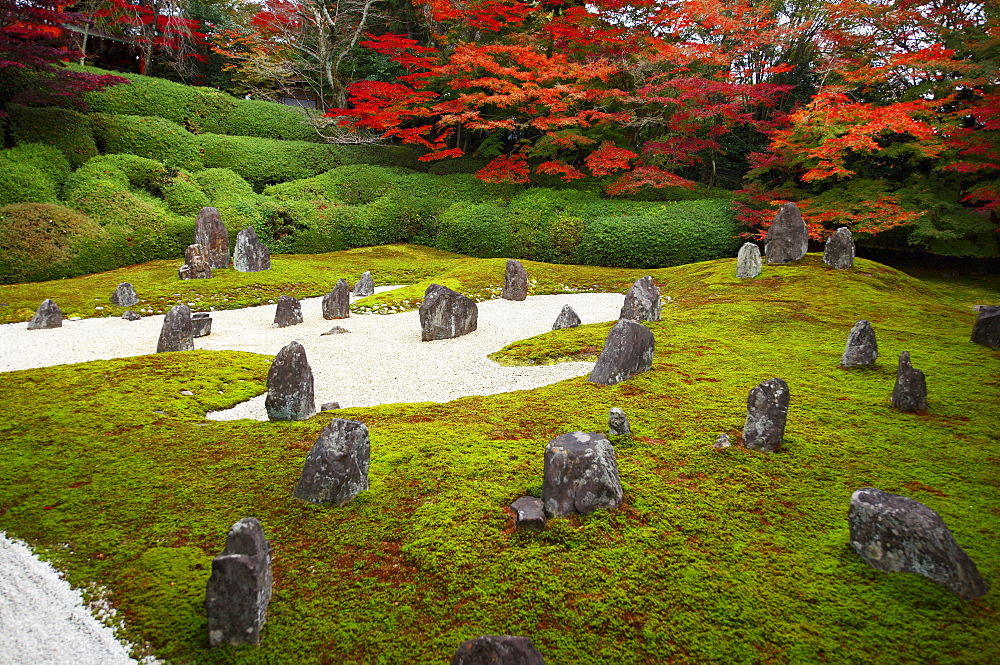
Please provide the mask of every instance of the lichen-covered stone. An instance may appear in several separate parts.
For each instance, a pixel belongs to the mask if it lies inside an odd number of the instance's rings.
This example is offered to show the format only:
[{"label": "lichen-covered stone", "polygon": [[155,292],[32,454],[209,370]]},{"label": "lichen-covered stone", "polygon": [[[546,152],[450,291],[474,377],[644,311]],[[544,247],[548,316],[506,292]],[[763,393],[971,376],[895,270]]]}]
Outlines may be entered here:
[{"label": "lichen-covered stone", "polygon": [[738,252],[737,261],[736,278],[754,278],[760,275],[762,268],[762,259],[760,250],[757,244],[750,242],[745,242]]},{"label": "lichen-covered stone", "polygon": [[539,532],[545,529],[546,525],[546,521],[543,503],[540,498],[528,496],[522,496],[513,502],[510,506],[515,515],[515,528]]},{"label": "lichen-covered stone", "polygon": [[366,297],[374,294],[375,290],[375,285],[370,271],[365,271],[354,286],[353,293],[355,297],[360,298]]},{"label": "lichen-covered stone", "polygon": [[927,392],[925,376],[921,370],[912,367],[909,352],[904,351],[900,353],[897,371],[896,380],[891,398],[892,407],[901,412],[923,412],[927,410]]},{"label": "lichen-covered stone", "polygon": [[230,252],[228,231],[221,219],[219,211],[213,207],[205,207],[200,210],[196,218],[194,242],[203,247],[208,265],[211,269],[226,268],[229,263]]},{"label": "lichen-covered stone", "polygon": [[840,227],[826,241],[823,257],[825,263],[836,269],[848,269],[853,267],[855,256],[855,247],[851,232],[847,227]]},{"label": "lichen-covered stone", "polygon": [[601,433],[570,432],[549,441],[544,452],[544,474],[542,498],[546,514],[550,517],[564,517],[573,513],[588,514],[600,508],[613,509],[621,506],[623,495],[614,448],[605,435]]},{"label": "lichen-covered stone", "polygon": [[478,307],[473,300],[447,287],[432,283],[427,289],[419,309],[419,318],[421,326],[421,340],[426,341],[453,338],[468,334],[476,330],[478,321]]},{"label": "lichen-covered stone", "polygon": [[878,356],[878,348],[876,336],[868,320],[858,320],[849,334],[845,349],[839,365],[843,367],[870,366],[874,364]]},{"label": "lichen-covered stone", "polygon": [[544,665],[544,660],[529,638],[509,635],[486,635],[462,643],[458,648],[451,661],[451,665]]},{"label": "lichen-covered stone", "polygon": [[804,257],[808,250],[808,230],[799,210],[795,203],[789,202],[784,204],[775,217],[768,231],[765,241],[765,255],[768,264],[783,264],[798,260]]},{"label": "lichen-covered stone", "polygon": [[190,308],[186,305],[176,305],[167,312],[162,325],[157,347],[157,353],[166,352],[184,351],[194,349],[193,336],[193,329]]},{"label": "lichen-covered stone", "polygon": [[252,227],[248,227],[238,233],[233,258],[233,267],[239,272],[255,272],[269,270],[271,266],[269,249],[260,241],[256,232]]},{"label": "lichen-covered stone", "polygon": [[337,282],[331,292],[325,295],[322,300],[322,310],[324,319],[329,320],[350,318],[350,291],[347,281],[341,278]]},{"label": "lichen-covered stone", "polygon": [[207,584],[205,601],[210,646],[225,644],[259,644],[260,632],[267,616],[267,609],[272,592],[271,548],[264,535],[261,523],[254,517],[243,519],[233,525],[228,534],[225,549],[212,561],[212,572]]},{"label": "lichen-covered stone", "polygon": [[564,305],[552,327],[552,330],[567,328],[576,327],[581,325],[581,319],[569,304]]},{"label": "lichen-covered stone", "polygon": [[650,276],[645,276],[636,281],[630,288],[626,295],[625,300],[619,318],[635,321],[661,321],[660,300],[660,292]]},{"label": "lichen-covered stone", "polygon": [[56,303],[50,299],[44,299],[32,317],[27,326],[27,330],[48,329],[62,327],[63,317],[63,313]]},{"label": "lichen-covered stone", "polygon": [[197,338],[207,336],[211,334],[212,324],[212,320],[208,312],[202,312],[200,313],[193,313],[191,318],[192,326],[192,331],[193,337]]},{"label": "lichen-covered stone", "polygon": [[517,301],[522,301],[526,299],[528,291],[528,275],[526,270],[519,261],[512,259],[508,259],[506,263],[504,285],[501,297],[506,300]]},{"label": "lichen-covered stone", "polygon": [[274,319],[272,324],[272,328],[279,328],[286,327],[303,323],[303,319],[300,301],[292,296],[285,295],[281,295],[278,300]]},{"label": "lichen-covered stone", "polygon": [[626,415],[622,409],[618,407],[612,407],[609,411],[608,426],[610,435],[622,435],[631,434],[630,424]]},{"label": "lichen-covered stone", "polygon": [[110,300],[114,305],[122,307],[129,307],[138,303],[139,299],[133,286],[129,282],[124,282],[119,284],[111,295]]},{"label": "lichen-covered stone", "polygon": [[336,418],[323,429],[306,458],[300,478],[293,491],[293,495],[300,500],[318,504],[334,503],[338,506],[343,506],[360,493],[369,488],[370,441],[367,427],[361,422]]},{"label": "lichen-covered stone", "polygon": [[633,320],[621,319],[616,323],[607,336],[600,356],[588,378],[590,382],[608,385],[612,385],[629,378],[638,373],[650,370],[655,350],[655,341],[652,331]]},{"label": "lichen-covered stone", "polygon": [[790,397],[790,391],[785,381],[779,378],[774,378],[761,383],[750,391],[747,402],[747,415],[743,432],[743,442],[745,447],[763,452],[773,452],[780,449],[786,424]]},{"label": "lichen-covered stone", "polygon": [[212,277],[212,270],[207,253],[205,251],[203,246],[199,244],[191,244],[185,250],[185,264],[181,266],[178,272],[179,278],[183,280],[194,279],[207,279]]},{"label": "lichen-covered stone", "polygon": [[1000,348],[1000,306],[981,306],[976,320],[974,324],[970,341],[983,345],[995,348]]},{"label": "lichen-covered stone", "polygon": [[305,350],[300,343],[293,341],[280,350],[272,363],[267,376],[267,396],[265,400],[265,407],[270,421],[305,420],[315,414],[314,383],[312,371],[307,359]]},{"label": "lichen-covered stone", "polygon": [[727,448],[731,446],[731,442],[729,436],[725,433],[721,433],[717,438],[712,447],[715,449],[720,449]]}]

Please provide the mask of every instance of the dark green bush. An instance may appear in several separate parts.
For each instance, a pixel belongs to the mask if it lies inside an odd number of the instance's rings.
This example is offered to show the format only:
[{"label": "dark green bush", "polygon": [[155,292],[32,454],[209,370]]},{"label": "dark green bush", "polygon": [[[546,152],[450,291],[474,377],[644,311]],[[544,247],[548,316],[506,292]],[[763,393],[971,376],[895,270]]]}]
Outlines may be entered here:
[{"label": "dark green bush", "polygon": [[189,174],[181,172],[162,187],[163,198],[170,211],[179,215],[195,217],[202,208],[210,205],[208,197],[195,183]]},{"label": "dark green bush", "polygon": [[125,177],[130,187],[147,191],[153,193],[158,193],[170,178],[168,169],[164,164],[156,160],[129,154],[110,154],[97,156],[91,160],[82,169],[87,169],[106,164],[118,169]]},{"label": "dark green bush", "polygon": [[161,162],[169,168],[189,170],[200,170],[203,166],[197,137],[175,123],[156,116],[114,115],[94,113],[90,117],[90,124],[99,149],[103,153],[124,153],[152,159]]},{"label": "dark green bush", "polygon": [[504,199],[509,200],[523,190],[520,186],[488,184],[469,174],[455,174],[438,176],[425,173],[411,173],[400,176],[398,188],[414,196],[437,197],[456,201],[484,202]]},{"label": "dark green bush", "polygon": [[11,283],[49,280],[97,272],[117,267],[105,262],[102,251],[111,236],[91,219],[77,211],[58,205],[39,203],[19,203],[0,207],[0,283]]},{"label": "dark green bush", "polygon": [[457,158],[448,158],[432,162],[430,162],[427,168],[428,173],[436,175],[465,174],[473,174],[487,165],[492,160],[489,158],[484,158],[464,156]]},{"label": "dark green bush", "polygon": [[210,200],[214,200],[226,195],[251,195],[255,193],[251,185],[233,170],[226,168],[208,168],[202,171],[194,172],[191,176],[196,185],[203,191]]},{"label": "dark green bush", "polygon": [[466,202],[460,202],[454,204],[440,214],[437,221],[437,235],[433,245],[438,248],[482,258],[517,256],[511,251],[508,218],[508,210],[505,206],[492,203],[478,204]]},{"label": "dark green bush", "polygon": [[8,109],[10,130],[14,143],[18,145],[37,143],[52,145],[59,149],[74,168],[79,167],[92,157],[99,153],[86,116],[66,109],[51,107],[38,108],[9,105]]},{"label": "dark green bush", "polygon": [[336,189],[327,174],[326,172],[320,175],[267,186],[262,193],[282,201],[311,201],[316,202],[331,201],[338,201],[340,192]]},{"label": "dark green bush", "polygon": [[338,146],[297,141],[283,141],[260,138],[232,136],[213,134],[204,134],[197,137],[203,150],[204,166],[211,168],[227,168],[236,172],[258,189],[262,189],[268,185],[310,177],[339,166],[345,162],[345,156]]},{"label": "dark green bush", "polygon": [[235,108],[225,114],[221,120],[218,130],[208,130],[216,133],[294,141],[321,142],[322,140],[313,128],[304,109],[267,101],[236,99]]},{"label": "dark green bush", "polygon": [[48,174],[31,164],[15,162],[0,158],[0,206],[12,203],[30,202],[43,203],[54,203],[58,202],[56,185]]},{"label": "dark green bush", "polygon": [[59,186],[64,182],[72,170],[69,161],[56,146],[42,143],[25,143],[6,150],[0,151],[0,158],[11,162],[30,165],[45,173],[52,182]]},{"label": "dark green bush", "polygon": [[420,161],[419,157],[426,151],[410,146],[375,144],[341,144],[340,147],[347,157],[346,163],[354,163],[395,168],[402,168],[414,171],[427,171],[428,163]]},{"label": "dark green bush", "polygon": [[325,174],[325,179],[328,184],[329,190],[333,197],[352,205],[367,204],[383,196],[399,189],[400,178],[408,172],[399,169],[361,164],[355,164],[336,168]]}]

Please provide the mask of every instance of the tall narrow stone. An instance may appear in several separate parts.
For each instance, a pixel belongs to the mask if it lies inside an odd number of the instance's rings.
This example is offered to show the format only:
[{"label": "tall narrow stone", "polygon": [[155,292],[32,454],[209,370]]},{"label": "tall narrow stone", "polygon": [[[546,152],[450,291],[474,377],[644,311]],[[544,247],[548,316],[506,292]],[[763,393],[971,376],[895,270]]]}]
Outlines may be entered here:
[{"label": "tall narrow stone", "polygon": [[318,504],[334,503],[338,506],[343,506],[360,493],[369,488],[370,441],[367,427],[361,422],[337,418],[333,420],[322,431],[307,457],[300,478],[293,491],[293,495],[300,500]]},{"label": "tall narrow stone", "polygon": [[374,294],[375,290],[375,285],[370,271],[365,271],[360,277],[358,281],[355,285],[353,291],[354,296],[358,298],[363,298]]},{"label": "tall narrow stone", "polygon": [[506,300],[517,301],[522,301],[526,299],[528,291],[528,275],[526,270],[519,261],[512,259],[508,259],[506,263],[504,286],[502,292],[502,298]]},{"label": "tall narrow stone", "polygon": [[301,305],[298,299],[287,295],[281,295],[278,300],[274,319],[272,325],[273,328],[278,328],[301,324],[303,320]]},{"label": "tall narrow stone", "polygon": [[870,366],[874,364],[878,356],[878,347],[875,334],[868,320],[858,320],[849,334],[846,346],[840,362],[840,367]]},{"label": "tall narrow stone", "polygon": [[925,376],[921,370],[912,367],[910,356],[907,351],[902,351],[899,357],[896,380],[891,399],[892,406],[897,410],[903,412],[922,412],[927,410],[927,393]]},{"label": "tall narrow stone", "polygon": [[529,638],[509,635],[486,635],[462,643],[458,648],[451,661],[451,665],[544,665],[544,660]]},{"label": "tall narrow stone", "polygon": [[798,260],[804,257],[808,249],[808,232],[807,227],[796,204],[789,202],[784,204],[775,217],[768,231],[765,241],[765,254],[768,264],[782,264]]},{"label": "tall narrow stone", "polygon": [[157,347],[157,353],[194,350],[193,337],[193,327],[190,308],[186,305],[176,305],[167,312],[162,325]]},{"label": "tall narrow stone", "polygon": [[56,303],[50,299],[45,299],[40,305],[32,317],[27,326],[27,330],[45,329],[58,328],[62,326],[63,318],[63,313]]},{"label": "tall narrow stone", "polygon": [[762,268],[762,260],[759,247],[756,243],[747,242],[740,248],[737,258],[736,278],[754,278],[760,275]]},{"label": "tall narrow stone", "polygon": [[475,301],[453,290],[438,284],[432,284],[427,289],[419,309],[419,318],[421,326],[421,341],[430,341],[457,337],[476,331],[478,322],[478,307]]},{"label": "tall narrow stone", "polygon": [[847,227],[840,227],[826,241],[823,258],[825,263],[836,269],[847,269],[852,268],[855,257],[855,247],[851,232]]},{"label": "tall narrow stone", "polygon": [[350,317],[350,290],[346,280],[340,278],[330,293],[326,294],[322,300],[322,310],[324,319],[329,320],[348,318]]},{"label": "tall narrow stone", "polygon": [[269,270],[271,266],[269,249],[261,243],[255,230],[250,226],[238,233],[233,258],[233,267],[239,272],[253,272]]},{"label": "tall narrow stone", "polygon": [[581,325],[581,320],[577,314],[569,304],[564,305],[552,327],[552,330],[567,328],[577,327]]},{"label": "tall narrow stone", "polygon": [[995,348],[1000,348],[1000,306],[981,306],[977,318],[974,324],[970,341]]},{"label": "tall narrow stone", "polygon": [[268,606],[272,592],[271,551],[270,545],[264,536],[262,525],[256,518],[243,518],[233,525],[228,534],[225,549],[212,561],[212,572],[207,584],[205,603],[208,625],[210,647],[225,644],[259,644],[261,627],[266,620]]},{"label": "tall narrow stone", "polygon": [[304,420],[316,413],[314,397],[314,381],[312,371],[307,359],[305,350],[300,343],[292,341],[278,352],[269,370],[267,380],[267,396],[265,400],[265,407],[270,421]]},{"label": "tall narrow stone", "polygon": [[588,514],[600,508],[611,509],[619,507],[623,500],[623,495],[614,448],[605,435],[601,433],[570,432],[549,441],[544,452],[544,474],[542,496],[545,512],[550,517],[564,517],[573,513]]},{"label": "tall narrow stone", "polygon": [[790,393],[786,382],[779,378],[774,378],[761,383],[750,391],[747,402],[747,415],[743,432],[743,440],[745,447],[763,452],[773,452],[778,450],[781,446],[785,429],[790,398]]},{"label": "tall narrow stone", "polygon": [[219,211],[213,207],[205,207],[200,210],[196,217],[194,243],[199,244],[204,248],[209,267],[213,269],[225,268],[228,266],[230,253],[228,231],[221,219]]},{"label": "tall narrow stone", "polygon": [[621,319],[614,325],[606,339],[600,356],[588,378],[590,382],[608,385],[616,384],[638,373],[650,370],[655,351],[655,339],[653,333],[647,328],[633,320]]},{"label": "tall narrow stone", "polygon": [[114,305],[122,307],[130,307],[138,303],[139,299],[133,286],[129,282],[124,282],[119,284],[111,295],[110,300]]},{"label": "tall narrow stone", "polygon": [[632,285],[626,295],[624,304],[620,312],[619,319],[628,319],[634,321],[661,321],[660,302],[660,291],[654,284],[651,275],[639,279]]}]

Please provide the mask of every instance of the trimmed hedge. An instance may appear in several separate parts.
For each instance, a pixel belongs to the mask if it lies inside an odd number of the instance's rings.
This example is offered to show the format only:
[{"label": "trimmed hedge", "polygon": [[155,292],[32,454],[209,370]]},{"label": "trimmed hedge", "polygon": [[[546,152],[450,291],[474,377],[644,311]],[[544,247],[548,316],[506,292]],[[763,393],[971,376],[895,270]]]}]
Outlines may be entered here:
[{"label": "trimmed hedge", "polygon": [[25,144],[40,143],[54,146],[60,150],[73,168],[79,167],[92,157],[99,153],[86,115],[65,109],[53,107],[36,108],[11,105],[8,108],[10,131],[15,145],[20,146]]},{"label": "trimmed hedge", "polygon": [[58,202],[56,185],[48,174],[31,164],[11,161],[0,157],[0,206],[12,203],[30,202],[45,203],[54,203]]},{"label": "trimmed hedge", "polygon": [[182,171],[162,188],[163,197],[164,201],[171,212],[184,216],[196,216],[201,209],[210,205],[209,197],[195,184],[190,175]]},{"label": "trimmed hedge", "polygon": [[208,168],[225,168],[233,170],[258,189],[274,184],[310,177],[342,165],[347,159],[339,147],[331,144],[319,144],[300,141],[283,141],[259,138],[210,134],[204,134],[196,137],[202,149],[204,166]]},{"label": "trimmed hedge", "polygon": [[199,170],[203,168],[200,148],[195,136],[176,123],[154,116],[91,114],[90,123],[100,153],[125,153],[156,160],[170,168],[190,170]]},{"label": "trimmed hedge", "polygon": [[402,169],[360,164],[354,164],[333,169],[324,175],[329,194],[335,199],[352,205],[367,204],[387,194],[400,189],[400,177],[408,172]]},{"label": "trimmed hedge", "polygon": [[517,256],[511,252],[508,210],[505,206],[493,203],[478,204],[469,202],[460,202],[452,205],[440,215],[437,221],[437,234],[433,245],[437,248],[482,258],[506,257]]},{"label": "trimmed hedge", "polygon": [[25,143],[0,152],[0,158],[8,161],[32,166],[43,172],[57,186],[62,184],[71,172],[72,168],[68,160],[56,146],[42,143]]},{"label": "trimmed hedge", "polygon": [[111,239],[111,235],[95,222],[80,212],[58,205],[42,203],[18,203],[0,207],[0,283],[10,283],[40,281],[69,277],[101,271],[116,267],[106,261],[103,250]]}]

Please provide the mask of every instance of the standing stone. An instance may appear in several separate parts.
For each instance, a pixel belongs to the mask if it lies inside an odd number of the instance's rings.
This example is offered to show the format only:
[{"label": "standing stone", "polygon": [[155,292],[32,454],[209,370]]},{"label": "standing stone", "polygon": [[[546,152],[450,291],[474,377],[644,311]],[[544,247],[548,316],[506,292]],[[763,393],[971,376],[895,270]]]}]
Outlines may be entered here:
[{"label": "standing stone", "polygon": [[539,498],[528,496],[522,496],[513,502],[510,506],[511,510],[515,513],[515,528],[539,532],[545,529],[546,522],[543,503]]},{"label": "standing stone", "polygon": [[506,300],[517,301],[522,301],[526,299],[528,291],[528,278],[527,271],[519,261],[512,259],[507,259],[506,266],[504,284],[502,294],[502,298]]},{"label": "standing stone", "polygon": [[840,367],[869,366],[874,364],[878,356],[878,347],[875,334],[868,320],[858,320],[849,334],[845,350],[840,361]]},{"label": "standing stone", "polygon": [[968,600],[982,596],[989,590],[973,561],[959,545],[945,523],[937,513],[923,504],[912,499],[866,486],[852,494],[848,516],[851,544],[855,551],[872,567],[887,572],[910,572],[922,575],[948,588],[961,598]]},{"label": "standing stone", "polygon": [[261,629],[267,617],[267,607],[272,594],[271,546],[264,536],[262,525],[255,517],[241,519],[231,527],[227,537],[225,549],[212,560],[212,572],[207,584],[205,603],[208,622],[209,640],[211,647],[223,644],[259,644]]},{"label": "standing stone", "polygon": [[267,380],[267,396],[265,400],[265,406],[270,421],[299,420],[309,419],[316,411],[314,397],[314,381],[312,371],[307,359],[305,350],[300,343],[292,341],[278,352],[269,370]]},{"label": "standing stone", "polygon": [[185,250],[185,263],[178,271],[178,277],[183,280],[194,279],[207,279],[212,277],[212,269],[203,246],[199,244],[191,244]]},{"label": "standing stone", "polygon": [[194,242],[204,248],[209,267],[213,269],[226,268],[229,262],[229,238],[227,229],[221,219],[219,211],[213,207],[205,207],[200,210],[196,218]]},{"label": "standing stone", "polygon": [[370,271],[365,271],[354,286],[353,293],[357,298],[363,298],[374,294],[375,290],[375,285]]},{"label": "standing stone", "polygon": [[129,307],[138,303],[139,300],[133,286],[129,282],[119,283],[109,300],[115,305],[122,307]]},{"label": "standing stone", "polygon": [[427,289],[419,309],[419,318],[421,326],[421,341],[430,341],[458,337],[477,330],[478,307],[475,301],[447,287],[432,283]]},{"label": "standing stone", "polygon": [[212,320],[208,312],[202,312],[200,313],[193,313],[191,318],[192,324],[192,331],[193,337],[197,338],[207,336],[211,334]]},{"label": "standing stone", "polygon": [[27,328],[29,330],[57,328],[62,327],[63,318],[63,314],[60,308],[50,299],[45,299],[40,305],[29,322]]},{"label": "standing stone", "polygon": [[760,250],[757,244],[750,242],[746,242],[740,249],[737,258],[736,278],[754,278],[760,275],[762,268],[762,260]]},{"label": "standing stone", "polygon": [[782,264],[798,260],[804,257],[808,249],[808,232],[807,227],[796,204],[789,202],[784,204],[775,217],[769,229],[765,241],[765,254],[768,264]]},{"label": "standing stone", "polygon": [[338,506],[343,506],[360,493],[369,488],[370,439],[367,427],[362,422],[336,418],[323,429],[307,457],[299,480],[293,490],[293,496],[301,500],[317,504],[334,503]]},{"label": "standing stone", "polygon": [[194,349],[193,338],[193,329],[190,308],[186,305],[176,305],[167,312],[162,325],[157,347],[157,353],[192,350]]},{"label": "standing stone", "polygon": [[254,272],[267,270],[271,268],[269,249],[260,242],[256,232],[252,227],[248,227],[238,233],[233,258],[233,267],[239,272]]},{"label": "standing stone", "polygon": [[622,409],[618,407],[614,407],[610,409],[608,422],[609,434],[614,435],[620,435],[631,434],[630,425],[628,418]]},{"label": "standing stone", "polygon": [[1000,348],[1000,306],[981,306],[976,321],[975,321],[970,341],[995,348]]},{"label": "standing stone", "polygon": [[350,314],[350,290],[346,281],[340,278],[331,292],[325,295],[322,300],[322,310],[324,319],[328,320],[349,318]]},{"label": "standing stone", "polygon": [[653,333],[646,327],[632,320],[621,319],[614,325],[605,341],[601,354],[588,378],[590,382],[607,385],[612,385],[622,381],[638,373],[650,370],[655,350],[655,341]]},{"label": "standing stone", "polygon": [[272,328],[280,328],[300,324],[303,322],[301,307],[299,300],[291,296],[283,295],[278,298],[275,316],[272,324]]},{"label": "standing stone", "polygon": [[544,452],[544,474],[542,496],[545,512],[550,517],[564,517],[573,513],[588,514],[599,508],[613,509],[619,507],[623,500],[623,495],[614,448],[603,433],[570,432],[549,441]]},{"label": "standing stone", "polygon": [[458,648],[451,661],[451,665],[544,665],[544,660],[529,638],[509,635],[486,635],[462,643]]},{"label": "standing stone", "polygon": [[855,257],[855,247],[851,232],[847,227],[839,227],[834,234],[830,236],[826,242],[823,259],[826,264],[836,269],[847,269],[852,268]]},{"label": "standing stone", "polygon": [[661,321],[660,304],[660,292],[649,275],[636,281],[630,288],[626,295],[624,304],[620,312],[619,319],[628,319],[634,321]]},{"label": "standing stone", "polygon": [[552,330],[575,327],[581,326],[581,320],[569,304],[563,306],[561,311],[553,325]]},{"label": "standing stone", "polygon": [[892,407],[902,412],[922,412],[927,410],[927,393],[925,376],[921,370],[912,367],[909,352],[903,351],[900,355],[898,364],[896,380],[891,399]]},{"label": "standing stone", "polygon": [[779,378],[774,378],[761,383],[750,391],[747,402],[747,415],[743,432],[744,447],[763,452],[773,452],[778,450],[781,446],[786,423],[790,396],[789,389],[785,381]]}]

